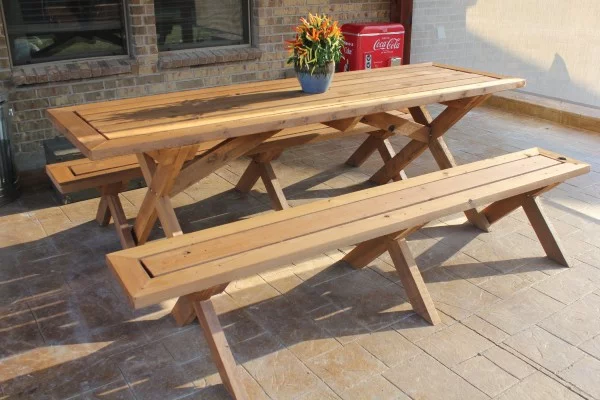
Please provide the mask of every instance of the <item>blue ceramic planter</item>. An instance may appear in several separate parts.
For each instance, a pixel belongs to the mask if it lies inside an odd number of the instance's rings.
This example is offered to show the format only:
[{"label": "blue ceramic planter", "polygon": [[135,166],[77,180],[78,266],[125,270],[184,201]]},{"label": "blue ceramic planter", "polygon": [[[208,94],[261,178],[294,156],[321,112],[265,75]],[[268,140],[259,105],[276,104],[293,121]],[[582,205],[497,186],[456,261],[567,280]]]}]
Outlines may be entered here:
[{"label": "blue ceramic planter", "polygon": [[332,81],[335,68],[335,64],[332,62],[324,67],[316,68],[312,75],[309,70],[296,68],[297,77],[302,89],[305,93],[314,94],[323,93],[327,91]]}]

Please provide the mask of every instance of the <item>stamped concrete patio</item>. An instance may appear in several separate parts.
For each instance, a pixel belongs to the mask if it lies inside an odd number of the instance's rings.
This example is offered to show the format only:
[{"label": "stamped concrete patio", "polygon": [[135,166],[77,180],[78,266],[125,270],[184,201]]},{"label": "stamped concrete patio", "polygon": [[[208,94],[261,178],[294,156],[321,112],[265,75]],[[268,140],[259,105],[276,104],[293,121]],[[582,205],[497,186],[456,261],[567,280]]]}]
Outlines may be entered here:
[{"label": "stamped concrete patio", "polygon": [[[558,399],[600,398],[600,172],[600,136],[482,107],[472,112],[445,139],[460,164],[538,145],[590,163],[593,171],[544,195],[543,202],[571,258],[572,268],[565,270],[547,259],[523,213],[518,210],[485,234],[466,224],[463,216],[433,222],[410,238],[410,244],[444,323],[432,328],[410,310],[390,260],[384,256],[360,272],[339,261],[345,249],[232,284],[214,300],[251,399]],[[133,312],[103,261],[106,253],[120,249],[112,227],[100,228],[94,221],[97,199],[59,207],[49,190],[27,195],[0,211],[0,399],[227,399],[197,323],[178,329],[168,314],[173,302]],[[342,164],[360,142],[359,137],[291,149],[274,166],[293,205],[361,189],[367,177],[381,165],[376,157],[357,170]],[[246,165],[238,162],[174,198],[185,231],[194,231],[270,210],[268,198],[261,186],[244,199],[231,189]],[[409,177],[436,170],[433,160],[427,153],[407,170]],[[121,199],[130,217],[143,199],[142,190],[126,192]],[[392,142],[399,149],[406,141],[399,137]]]}]

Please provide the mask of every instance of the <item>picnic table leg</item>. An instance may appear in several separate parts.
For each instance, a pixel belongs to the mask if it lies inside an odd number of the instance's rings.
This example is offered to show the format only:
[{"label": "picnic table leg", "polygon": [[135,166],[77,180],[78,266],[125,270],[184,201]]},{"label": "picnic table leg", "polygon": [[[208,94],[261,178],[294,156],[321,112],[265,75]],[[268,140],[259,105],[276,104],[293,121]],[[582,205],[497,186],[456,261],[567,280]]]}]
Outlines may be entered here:
[{"label": "picnic table leg", "polygon": [[164,150],[160,152],[156,161],[146,154],[139,154],[138,159],[145,179],[148,186],[148,190],[144,198],[134,225],[134,232],[137,244],[140,245],[146,242],[158,216],[160,220],[165,234],[169,237],[176,236],[182,233],[170,200],[170,191],[179,172],[191,151],[195,152],[197,146],[188,146],[180,148]]},{"label": "picnic table leg", "polygon": [[[346,164],[350,166],[357,167],[361,166],[374,152],[378,151],[385,164],[396,155],[396,154],[388,138],[394,134],[386,131],[380,131],[376,133],[370,134],[367,138],[351,156],[347,159]],[[404,171],[400,170],[399,172],[393,175],[392,179],[396,181],[408,178]]]},{"label": "picnic table leg", "polygon": [[434,325],[439,324],[441,321],[418,268],[404,238],[398,240],[390,239],[387,240],[387,249],[393,262],[409,300],[415,312],[422,316],[426,320]]},{"label": "picnic table leg", "polygon": [[248,193],[261,177],[271,201],[272,205],[275,210],[282,210],[290,207],[284,194],[280,183],[273,169],[271,162],[280,156],[281,151],[269,152],[259,154],[254,157],[238,182],[235,189],[243,193]]},{"label": "picnic table leg", "polygon": [[216,312],[209,296],[194,294],[187,296],[188,300],[192,305],[197,316],[210,349],[212,357],[223,383],[229,392],[233,399],[240,400],[248,398],[246,393],[238,378],[236,368],[236,364],[232,354]]},{"label": "picnic table leg", "polygon": [[566,267],[570,267],[564,251],[556,233],[550,221],[545,215],[538,196],[543,193],[557,186],[559,184],[553,184],[542,189],[511,197],[488,205],[482,212],[491,223],[495,223],[519,207],[523,208],[544,250],[549,258]]},{"label": "picnic table leg", "polygon": [[[397,154],[384,164],[369,180],[378,184],[385,184],[394,178],[394,174],[403,169],[429,148],[438,165],[442,169],[451,168],[457,165],[442,137],[446,132],[471,110],[487,99],[489,95],[483,95],[454,101],[446,102],[447,108],[434,119],[431,116],[425,106],[413,107],[409,109],[415,123],[430,127],[430,139],[428,144],[413,139]],[[466,217],[472,224],[485,231],[489,230],[490,225],[485,216],[475,209],[465,211]]]}]

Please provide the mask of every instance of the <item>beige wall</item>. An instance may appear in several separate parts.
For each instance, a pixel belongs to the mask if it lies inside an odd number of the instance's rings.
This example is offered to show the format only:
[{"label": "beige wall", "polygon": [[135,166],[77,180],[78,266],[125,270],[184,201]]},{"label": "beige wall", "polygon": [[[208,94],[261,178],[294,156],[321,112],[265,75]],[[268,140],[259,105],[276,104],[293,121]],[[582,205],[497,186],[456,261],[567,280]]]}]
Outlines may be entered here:
[{"label": "beige wall", "polygon": [[412,61],[438,61],[527,78],[528,84],[524,91],[574,102],[600,107],[600,0],[447,0],[443,1],[415,0],[413,23]]}]

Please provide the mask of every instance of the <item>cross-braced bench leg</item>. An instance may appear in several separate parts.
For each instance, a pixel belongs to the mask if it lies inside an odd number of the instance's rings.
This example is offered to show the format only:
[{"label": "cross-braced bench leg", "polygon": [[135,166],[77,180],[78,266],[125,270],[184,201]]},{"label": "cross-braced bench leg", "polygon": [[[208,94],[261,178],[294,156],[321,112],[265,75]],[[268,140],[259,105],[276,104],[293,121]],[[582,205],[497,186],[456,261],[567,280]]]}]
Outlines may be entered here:
[{"label": "cross-braced bench leg", "polygon": [[387,249],[393,262],[409,300],[415,312],[421,316],[427,321],[434,325],[440,323],[441,321],[418,268],[405,239],[390,239],[387,239]]},{"label": "cross-braced bench leg", "polygon": [[122,204],[119,198],[119,194],[122,187],[122,183],[116,183],[107,185],[102,188],[102,199],[106,202],[106,206],[108,209],[108,220],[112,216],[115,227],[122,246],[125,249],[133,247],[136,245],[133,235],[131,226],[128,222],[123,209]]},{"label": "cross-braced bench leg", "polygon": [[424,225],[420,225],[391,235],[370,240],[359,244],[342,259],[356,268],[363,268],[376,258],[388,250],[409,299],[414,310],[426,320],[434,325],[440,322],[440,318],[435,308],[428,291],[406,241],[406,237],[419,229]]},{"label": "cross-braced bench leg", "polygon": [[290,208],[280,183],[273,169],[271,162],[279,157],[282,152],[271,152],[267,153],[262,153],[254,156],[252,160],[236,186],[236,190],[247,194],[261,177],[274,209],[279,210]]},{"label": "cross-braced bench leg", "polygon": [[106,188],[110,186],[110,190],[119,192],[123,190],[123,188],[127,187],[128,182],[124,182],[120,183],[115,183],[99,187],[99,190],[101,194],[100,202],[98,208],[96,216],[96,220],[100,226],[107,226],[110,222],[111,218],[111,214],[110,210],[107,196],[103,194]]},{"label": "cross-braced bench leg", "polygon": [[192,306],[198,319],[210,349],[213,360],[214,361],[223,383],[231,395],[233,399],[240,400],[248,398],[246,393],[238,378],[236,368],[236,364],[225,336],[217,314],[210,299],[212,295],[210,290],[186,296],[187,300]]},{"label": "cross-braced bench leg", "polygon": [[555,231],[550,221],[545,215],[538,196],[556,186],[555,184],[541,189],[511,197],[491,204],[485,208],[482,212],[491,223],[495,223],[519,207],[523,208],[544,250],[549,258],[566,267],[570,267],[564,251]]},{"label": "cross-braced bench leg", "polygon": [[[349,263],[352,267],[357,269],[364,268],[376,258],[380,256],[387,251],[387,244],[385,238],[376,238],[356,245],[355,248],[343,257],[343,261]],[[422,228],[424,225],[420,225],[402,231],[390,236],[398,240],[403,239]]]}]

